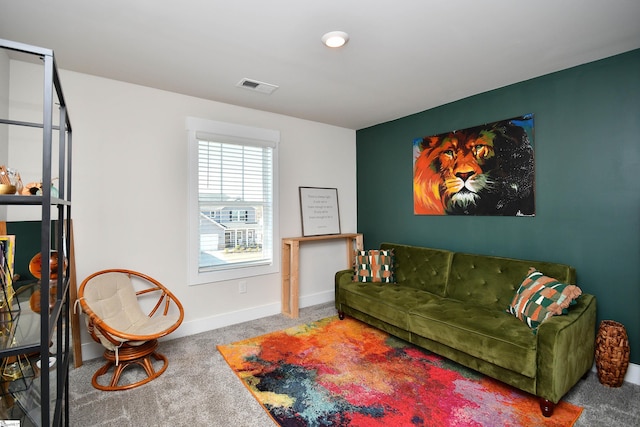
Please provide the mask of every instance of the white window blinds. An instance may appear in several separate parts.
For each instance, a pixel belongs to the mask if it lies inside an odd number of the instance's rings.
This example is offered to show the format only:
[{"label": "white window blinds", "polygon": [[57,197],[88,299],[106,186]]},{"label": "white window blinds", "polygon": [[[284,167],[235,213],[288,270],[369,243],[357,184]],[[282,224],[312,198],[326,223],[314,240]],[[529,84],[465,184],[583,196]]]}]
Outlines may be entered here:
[{"label": "white window blinds", "polygon": [[[198,138],[198,202],[201,214],[200,237],[200,251],[204,256],[200,256],[199,271],[243,265],[268,262],[272,261],[273,236],[272,231],[273,215],[272,211],[273,189],[272,147],[225,143]],[[255,237],[249,239],[249,234]]]},{"label": "white window blinds", "polygon": [[[278,132],[240,126],[194,119],[195,122],[186,122],[195,126],[200,125],[200,129],[191,132],[192,146],[195,151],[195,191],[190,192],[195,195],[197,221],[192,221],[192,245],[197,243],[197,263],[190,261],[191,268],[197,269],[196,275],[209,275],[207,281],[228,280],[230,270],[246,270],[233,276],[254,275],[248,271],[254,267],[274,266],[275,214],[275,155],[277,147]],[[197,282],[201,283],[205,280],[200,278]]]}]

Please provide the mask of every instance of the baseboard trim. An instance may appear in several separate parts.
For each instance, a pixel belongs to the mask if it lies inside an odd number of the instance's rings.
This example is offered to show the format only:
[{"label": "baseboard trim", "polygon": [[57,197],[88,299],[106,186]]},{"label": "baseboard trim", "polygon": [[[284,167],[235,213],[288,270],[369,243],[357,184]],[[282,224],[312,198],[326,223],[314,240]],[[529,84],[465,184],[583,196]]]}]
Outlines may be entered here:
[{"label": "baseboard trim", "polygon": [[638,385],[640,385],[640,365],[636,364],[630,363],[628,370],[625,376],[625,381],[628,382]]},{"label": "baseboard trim", "polygon": [[[625,375],[624,381],[627,382],[638,385],[640,385],[640,365],[632,363],[630,363],[628,367],[627,371]],[[597,373],[597,369],[595,365],[591,368],[593,372]]]},{"label": "baseboard trim", "polygon": [[[189,336],[232,325],[255,320],[281,313],[281,303],[273,303],[266,305],[248,308],[248,309],[216,315],[205,318],[189,321],[185,321],[175,332],[161,340],[174,339]],[[301,296],[299,304],[300,308],[321,304],[334,301],[334,291],[332,290],[307,296]],[[82,355],[83,361],[94,359],[102,356],[105,348],[94,342],[82,343]]]}]

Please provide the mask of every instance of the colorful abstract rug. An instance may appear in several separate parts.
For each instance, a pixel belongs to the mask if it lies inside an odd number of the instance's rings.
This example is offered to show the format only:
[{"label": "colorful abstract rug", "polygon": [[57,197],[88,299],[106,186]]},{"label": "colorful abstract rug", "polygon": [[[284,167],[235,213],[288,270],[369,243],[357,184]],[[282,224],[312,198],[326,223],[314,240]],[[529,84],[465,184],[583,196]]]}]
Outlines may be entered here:
[{"label": "colorful abstract rug", "polygon": [[334,317],[227,345],[217,347],[229,365],[277,424],[284,426],[517,426],[573,426],[583,409],[566,402],[559,402],[551,418],[543,418],[536,398],[427,351],[422,350],[354,319],[339,320]]}]

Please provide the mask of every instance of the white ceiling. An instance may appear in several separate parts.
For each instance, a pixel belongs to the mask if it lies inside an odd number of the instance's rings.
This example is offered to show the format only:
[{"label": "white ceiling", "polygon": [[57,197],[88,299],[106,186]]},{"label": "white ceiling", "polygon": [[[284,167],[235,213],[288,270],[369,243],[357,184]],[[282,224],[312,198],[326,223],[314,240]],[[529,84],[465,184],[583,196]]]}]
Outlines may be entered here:
[{"label": "white ceiling", "polygon": [[[504,0],[217,0],[58,0],[0,0],[0,38],[53,49],[60,68],[354,129],[359,129],[432,108],[458,99],[640,47],[640,0],[544,0],[526,1]],[[322,34],[334,30],[347,31],[351,38],[346,46],[335,51],[320,44]],[[273,94],[267,95],[235,87],[244,77],[280,86]]]}]

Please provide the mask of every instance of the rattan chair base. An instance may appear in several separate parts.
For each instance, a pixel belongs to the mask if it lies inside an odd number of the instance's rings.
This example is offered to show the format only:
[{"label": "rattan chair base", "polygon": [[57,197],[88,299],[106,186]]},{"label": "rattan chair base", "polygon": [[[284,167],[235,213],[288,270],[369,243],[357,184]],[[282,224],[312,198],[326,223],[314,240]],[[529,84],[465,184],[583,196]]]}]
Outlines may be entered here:
[{"label": "rattan chair base", "polygon": [[[114,351],[109,350],[105,350],[104,357],[107,361],[94,375],[92,379],[92,385],[97,389],[105,391],[110,391],[125,390],[135,388],[147,383],[161,375],[168,368],[168,361],[165,356],[155,351],[158,346],[158,340],[151,340],[139,346],[131,346],[123,347],[118,350],[118,363],[116,366],[116,355]],[[132,365],[136,365],[140,366],[145,370],[147,377],[139,381],[127,384],[119,385],[122,374],[126,369]],[[113,373],[109,385],[103,385],[98,382],[99,378],[109,373],[113,369]],[[154,369],[152,361],[152,357],[157,361],[162,361],[164,365],[158,370]]]}]

